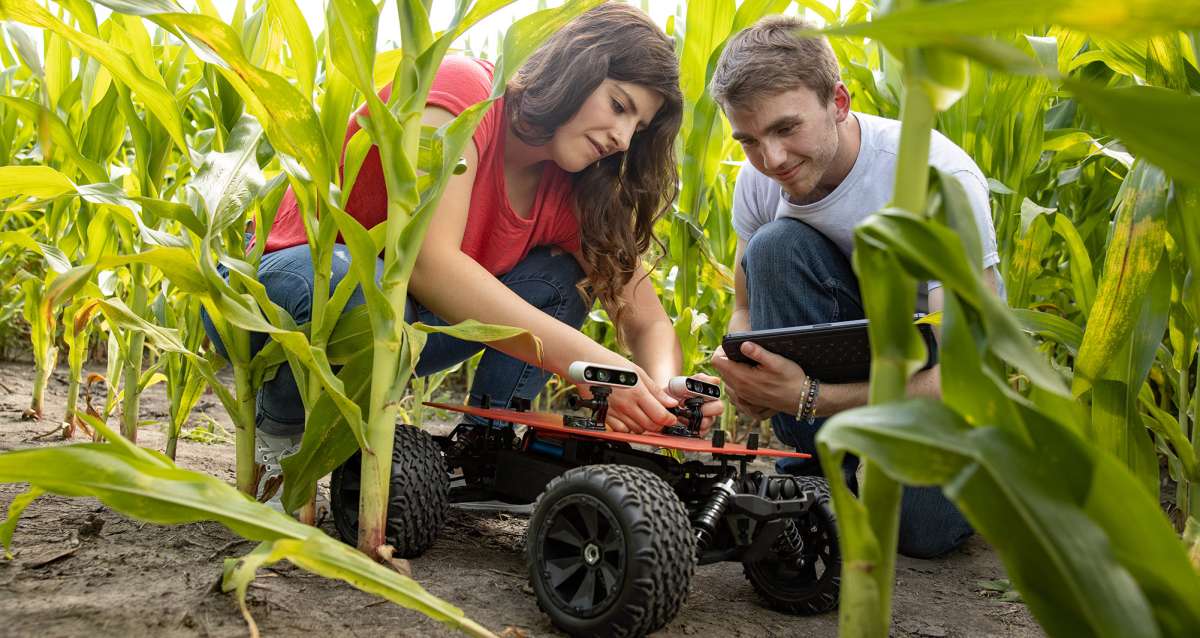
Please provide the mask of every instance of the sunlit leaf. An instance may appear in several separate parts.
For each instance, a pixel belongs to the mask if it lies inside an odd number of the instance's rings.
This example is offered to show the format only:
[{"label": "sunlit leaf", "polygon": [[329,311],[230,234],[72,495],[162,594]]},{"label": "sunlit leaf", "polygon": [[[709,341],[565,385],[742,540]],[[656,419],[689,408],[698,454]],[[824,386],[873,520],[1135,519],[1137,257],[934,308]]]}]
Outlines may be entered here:
[{"label": "sunlit leaf", "polygon": [[[21,450],[0,454],[0,482],[28,482],[38,489],[66,496],[90,496],[126,515],[157,524],[170,525],[215,520],[243,537],[266,542],[295,541],[281,546],[281,558],[288,558],[308,571],[347,581],[456,628],[477,628],[458,609],[428,594],[414,581],[372,561],[347,546],[310,527],[253,500],[217,477],[178,468],[164,457],[124,444],[106,443]],[[89,422],[113,442],[122,439],[96,419]]]},{"label": "sunlit leaf", "polygon": [[[1188,566],[1180,542],[1159,510],[1158,505],[1112,457],[1094,452],[1083,440],[1047,420],[1032,429],[1040,439],[1035,447],[1021,442],[1005,431],[994,427],[974,431],[954,413],[930,400],[915,400],[900,404],[856,409],[836,415],[823,426],[817,440],[830,450],[843,450],[866,456],[910,485],[940,485],[978,531],[997,549],[1011,579],[1048,634],[1076,633],[1086,628],[1094,635],[1179,636],[1200,620],[1200,575]],[[1140,553],[1152,546],[1151,554]]]},{"label": "sunlit leaf", "polygon": [[1194,151],[1200,143],[1200,118],[1195,117],[1200,111],[1200,96],[1188,95],[1156,87],[1142,86],[1111,89],[1100,88],[1084,82],[1067,80],[1065,84],[1082,106],[1108,129],[1118,136],[1127,147],[1137,155],[1160,167],[1172,177],[1200,186],[1200,159]]},{"label": "sunlit leaf", "polygon": [[1117,215],[1096,297],[1076,362],[1073,392],[1077,395],[1087,390],[1091,380],[1097,379],[1123,344],[1127,341],[1136,322],[1138,308],[1157,268],[1166,232],[1165,215],[1169,183],[1160,170],[1140,160],[1126,179],[1119,194]]}]

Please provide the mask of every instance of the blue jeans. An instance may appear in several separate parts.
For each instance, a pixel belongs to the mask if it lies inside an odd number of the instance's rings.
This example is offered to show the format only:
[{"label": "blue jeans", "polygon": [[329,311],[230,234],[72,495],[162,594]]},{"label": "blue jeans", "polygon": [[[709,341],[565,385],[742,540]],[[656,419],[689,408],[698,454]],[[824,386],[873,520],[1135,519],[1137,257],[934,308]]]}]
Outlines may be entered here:
[{"label": "blue jeans", "polygon": [[[588,310],[576,286],[585,274],[570,254],[548,248],[539,248],[532,251],[510,271],[497,278],[524,300],[557,319],[576,328],[581,327]],[[308,245],[304,244],[264,254],[257,275],[271,300],[290,314],[298,325],[310,322],[312,293],[314,284],[312,256]],[[489,397],[493,406],[507,406],[513,397],[532,400],[548,380],[550,373],[488,347],[480,362],[470,391],[469,404],[479,405],[484,395]],[[256,400],[256,424],[263,432],[274,435],[294,435],[302,432],[305,420],[304,408],[290,365],[282,364],[274,377],[259,388]],[[487,346],[481,343],[465,341],[438,333],[430,333],[414,373],[420,377],[448,368],[471,357]],[[334,247],[331,275],[330,295],[349,270],[351,254],[343,244]],[[432,325],[448,324],[410,297],[406,306],[405,319],[411,323],[419,321]],[[223,357],[226,352],[208,317],[205,313],[202,319],[208,336]],[[348,310],[366,302],[362,290],[357,287],[344,308]],[[251,334],[251,355],[266,345],[267,335]],[[376,260],[376,279],[382,278],[383,261]]]},{"label": "blue jeans", "polygon": [[[751,238],[744,252],[742,264],[747,280],[751,327],[755,330],[861,319],[865,317],[858,282],[850,263],[833,242],[809,225],[791,218],[780,218],[760,227]],[[899,551],[907,556],[925,558],[941,555],[961,545],[974,532],[964,517],[937,487],[904,487],[899,534]],[[778,413],[772,419],[772,429],[778,439],[800,451],[814,454],[814,459],[781,459],[777,464],[777,471],[790,474],[821,475],[821,468],[816,456],[815,435],[825,419],[816,419],[811,425],[796,419],[793,414]],[[856,486],[854,475],[859,460],[848,454],[842,468],[849,483]]]}]

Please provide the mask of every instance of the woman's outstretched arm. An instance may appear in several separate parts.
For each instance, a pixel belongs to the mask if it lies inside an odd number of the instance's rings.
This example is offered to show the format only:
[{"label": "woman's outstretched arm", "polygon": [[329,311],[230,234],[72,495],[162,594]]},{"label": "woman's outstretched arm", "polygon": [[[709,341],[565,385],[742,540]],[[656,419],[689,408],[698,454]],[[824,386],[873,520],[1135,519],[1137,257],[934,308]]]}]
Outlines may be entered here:
[{"label": "woman's outstretched arm", "polygon": [[[553,318],[522,299],[461,249],[478,162],[478,154],[473,144],[464,152],[468,168],[463,174],[452,177],[430,224],[409,285],[410,295],[435,314],[450,323],[473,319],[486,323],[513,326],[527,330],[542,340],[544,358],[539,363],[536,351],[520,340],[505,340],[488,344],[497,350],[565,377],[571,362],[581,360],[616,366],[630,366],[627,360],[601,346],[572,327]],[[610,409],[613,427],[635,431],[655,430],[676,420],[663,406],[675,404],[640,368],[639,375],[650,381],[632,390],[614,393]],[[423,121],[426,125],[439,126],[453,119],[453,115],[443,109],[427,108]]]}]

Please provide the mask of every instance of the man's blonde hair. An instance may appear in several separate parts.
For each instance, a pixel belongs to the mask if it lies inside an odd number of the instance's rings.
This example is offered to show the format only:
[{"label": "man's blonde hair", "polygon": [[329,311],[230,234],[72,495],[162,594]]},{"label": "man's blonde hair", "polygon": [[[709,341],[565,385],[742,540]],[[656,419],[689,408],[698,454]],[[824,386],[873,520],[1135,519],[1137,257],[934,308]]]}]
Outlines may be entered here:
[{"label": "man's blonde hair", "polygon": [[812,90],[823,105],[828,103],[840,78],[839,64],[829,43],[824,37],[804,38],[795,35],[798,31],[818,28],[798,17],[775,15],[765,17],[752,26],[735,35],[728,43],[719,60],[710,87],[710,95],[724,109],[752,107],[757,100],[802,87]]}]

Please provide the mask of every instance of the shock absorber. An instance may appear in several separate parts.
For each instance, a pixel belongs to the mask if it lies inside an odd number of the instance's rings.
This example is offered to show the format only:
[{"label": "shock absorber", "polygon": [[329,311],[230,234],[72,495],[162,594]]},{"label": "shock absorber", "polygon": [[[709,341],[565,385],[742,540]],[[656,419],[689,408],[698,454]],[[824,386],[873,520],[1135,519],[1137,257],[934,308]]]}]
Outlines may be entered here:
[{"label": "shock absorber", "polygon": [[735,494],[734,487],[734,478],[730,476],[714,484],[712,493],[708,501],[698,512],[693,522],[698,545],[697,551],[703,551],[711,541],[717,525],[723,516],[731,498]]},{"label": "shock absorber", "polygon": [[[795,477],[787,476],[766,476],[759,472],[755,472],[748,477],[748,481],[743,485],[743,489],[753,491],[760,497],[776,500],[789,500],[797,498],[801,495],[802,489]],[[794,518],[788,518],[783,520],[783,526],[772,548],[780,559],[794,562],[795,568],[803,568],[805,561],[804,550],[805,546],[800,521]]]}]

